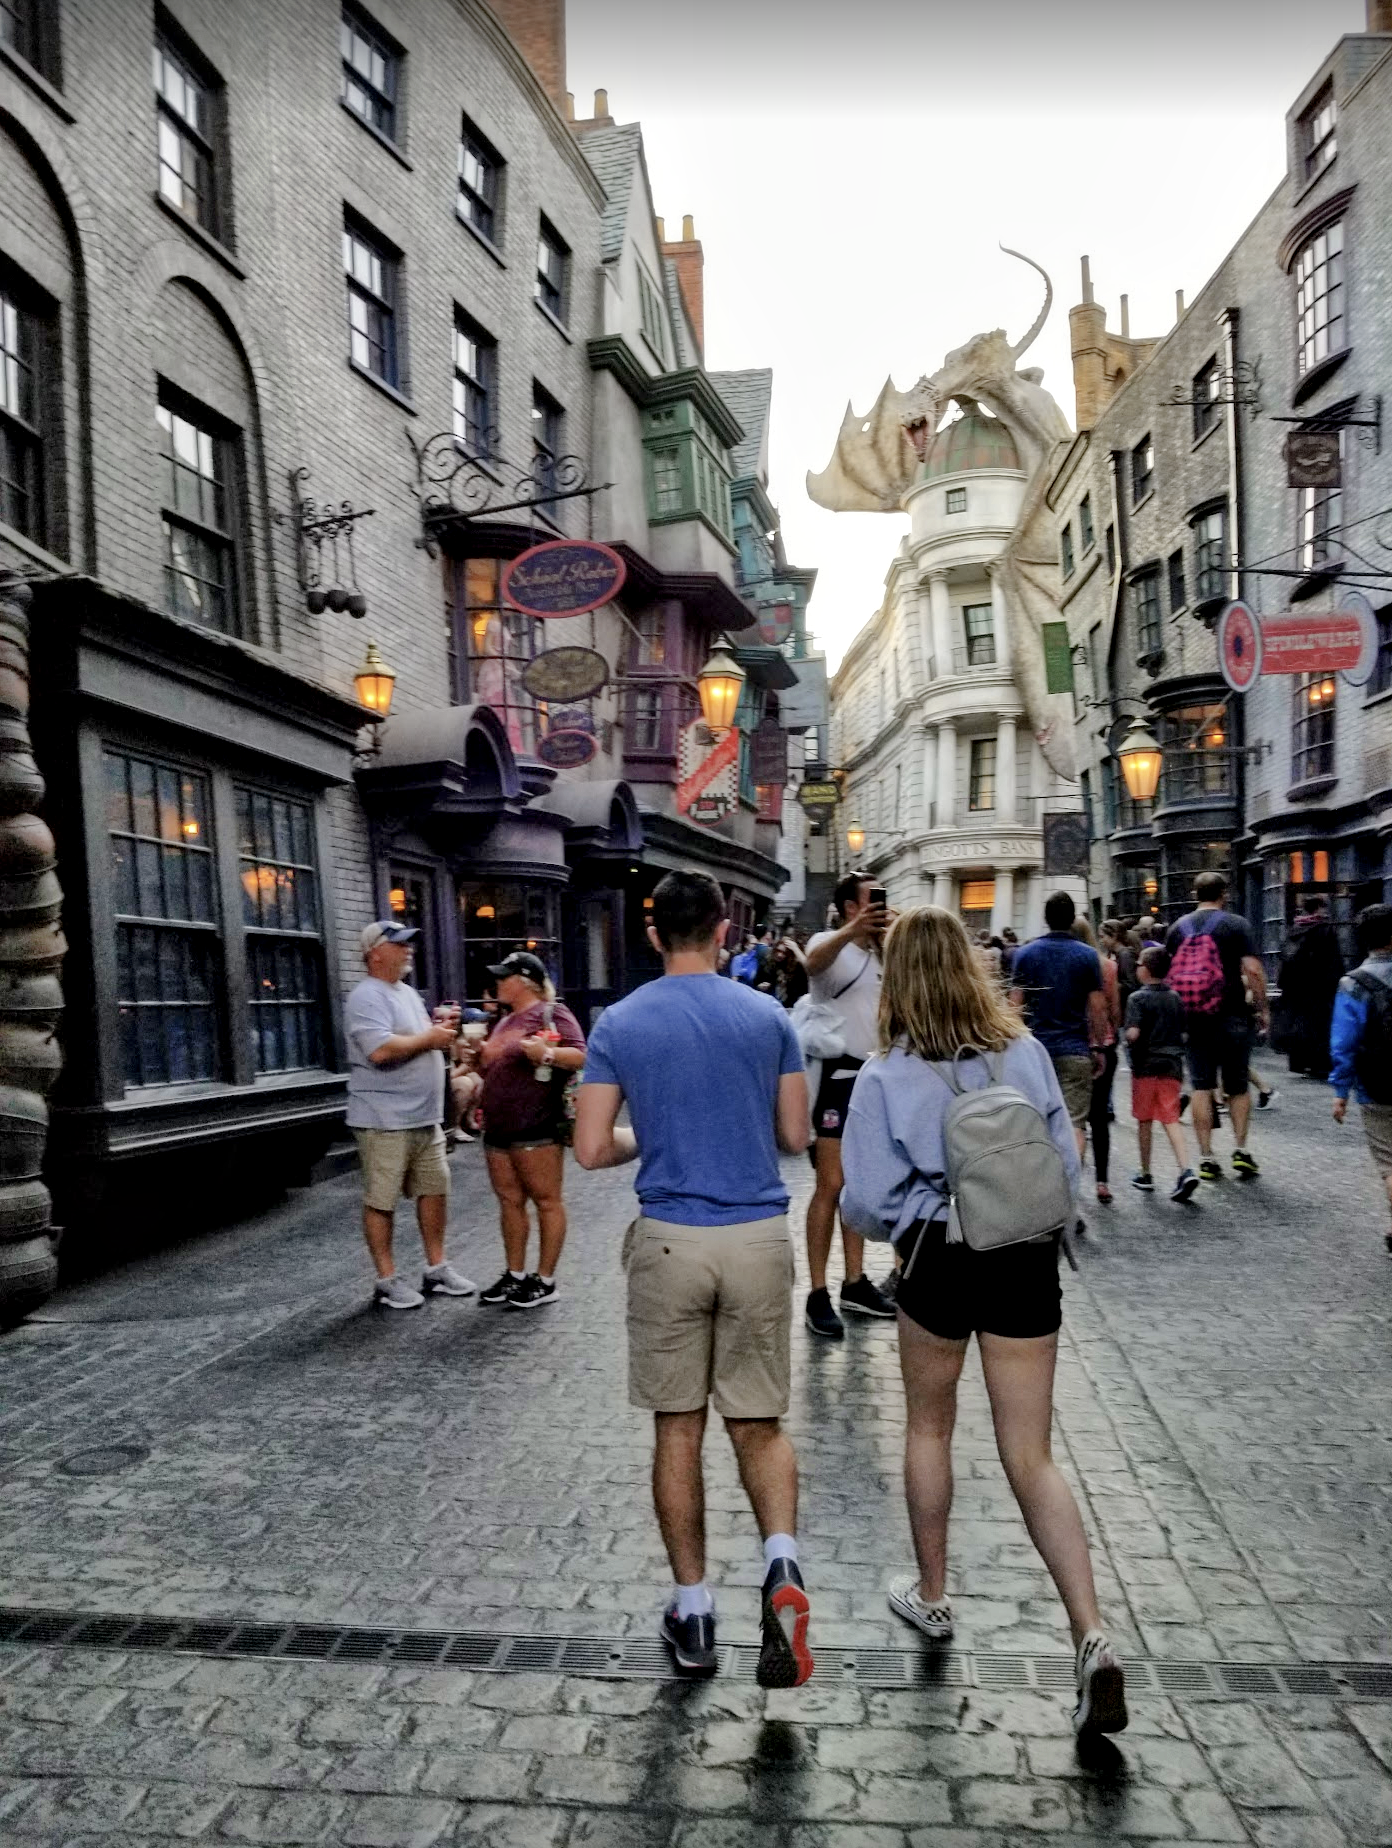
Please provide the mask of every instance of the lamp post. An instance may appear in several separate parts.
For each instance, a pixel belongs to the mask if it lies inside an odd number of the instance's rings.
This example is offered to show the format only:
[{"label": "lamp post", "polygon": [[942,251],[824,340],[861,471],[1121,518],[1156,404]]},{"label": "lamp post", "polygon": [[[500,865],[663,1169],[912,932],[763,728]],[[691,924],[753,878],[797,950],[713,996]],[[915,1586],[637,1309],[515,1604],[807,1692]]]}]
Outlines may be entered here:
[{"label": "lamp post", "polygon": [[717,642],[698,677],[697,686],[705,722],[713,733],[724,734],[733,727],[735,713],[746,676],[723,635]]},{"label": "lamp post", "polygon": [[1147,802],[1153,800],[1158,786],[1162,760],[1161,747],[1142,718],[1137,716],[1132,722],[1117,754],[1128,793],[1133,802]]},{"label": "lamp post", "polygon": [[354,676],[354,686],[359,703],[366,711],[369,722],[376,726],[388,717],[393,697],[395,673],[382,659],[375,642],[369,641],[362,665]]}]

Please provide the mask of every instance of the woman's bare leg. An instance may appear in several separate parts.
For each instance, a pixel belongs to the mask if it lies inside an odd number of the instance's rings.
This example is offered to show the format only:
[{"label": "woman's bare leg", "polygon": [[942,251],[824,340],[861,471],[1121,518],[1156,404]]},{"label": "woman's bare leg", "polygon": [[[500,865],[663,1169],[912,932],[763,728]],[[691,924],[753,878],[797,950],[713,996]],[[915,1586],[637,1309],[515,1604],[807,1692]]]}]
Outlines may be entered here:
[{"label": "woman's bare leg", "polygon": [[508,1268],[515,1273],[525,1272],[529,1224],[527,1210],[527,1193],[515,1167],[515,1159],[512,1150],[487,1148],[486,1156],[489,1179],[499,1203],[501,1234]]},{"label": "woman's bare leg", "polygon": [[949,1341],[928,1332],[900,1311],[898,1315],[899,1351],[907,1405],[905,1490],[920,1577],[919,1594],[930,1604],[942,1599],[945,1589],[947,1533],[952,1494],[951,1440],[955,1423],[957,1388],[967,1346],[966,1341]]},{"label": "woman's bare leg", "polygon": [[564,1151],[558,1144],[534,1149],[514,1149],[512,1153],[516,1172],[527,1196],[536,1204],[540,1235],[539,1275],[553,1278],[564,1244],[568,1224],[562,1196]]}]

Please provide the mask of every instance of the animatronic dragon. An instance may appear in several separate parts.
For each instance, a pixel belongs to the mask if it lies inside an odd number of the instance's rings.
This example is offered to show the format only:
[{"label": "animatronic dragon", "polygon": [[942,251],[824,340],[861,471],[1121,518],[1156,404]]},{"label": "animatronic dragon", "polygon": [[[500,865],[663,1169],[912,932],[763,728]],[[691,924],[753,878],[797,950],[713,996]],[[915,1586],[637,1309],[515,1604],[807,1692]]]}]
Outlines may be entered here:
[{"label": "animatronic dragon", "polygon": [[966,412],[979,403],[1003,421],[1011,433],[1029,478],[1017,523],[999,563],[1016,675],[1036,735],[1050,767],[1070,781],[1076,777],[1072,727],[1047,691],[1040,624],[1057,618],[1058,565],[1045,499],[1052,461],[1074,435],[1056,400],[1043,387],[1039,368],[1018,369],[1017,362],[1042,331],[1053,301],[1052,283],[1043,268],[1020,252],[1006,251],[1038,271],[1047,285],[1043,309],[1022,339],[1012,347],[1003,329],[979,334],[948,355],[939,370],[902,394],[889,378],[869,414],[862,417],[848,404],[831,462],[821,474],[807,474],[807,489],[814,502],[833,511],[899,511],[948,408],[954,401]]}]

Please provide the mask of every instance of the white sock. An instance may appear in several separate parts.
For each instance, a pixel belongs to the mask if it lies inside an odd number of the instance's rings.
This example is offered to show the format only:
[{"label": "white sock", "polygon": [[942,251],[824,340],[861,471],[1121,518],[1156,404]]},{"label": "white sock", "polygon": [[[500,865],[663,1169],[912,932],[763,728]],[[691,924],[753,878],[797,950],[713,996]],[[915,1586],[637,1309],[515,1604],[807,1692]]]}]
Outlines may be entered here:
[{"label": "white sock", "polygon": [[681,1619],[712,1614],[714,1610],[714,1599],[707,1582],[703,1581],[691,1586],[676,1585],[675,1589],[678,1614]]},{"label": "white sock", "polygon": [[512,1278],[517,1281],[525,1280],[527,1273],[523,1271],[510,1270],[508,1274]]},{"label": "white sock", "polygon": [[798,1549],[796,1539],[791,1535],[784,1533],[776,1533],[769,1536],[764,1543],[764,1564],[766,1573],[777,1559],[786,1559],[795,1564],[798,1560]]},{"label": "white sock", "polygon": [[554,1275],[550,1275],[538,1273],[539,1279],[542,1283],[550,1286],[554,1281]]}]

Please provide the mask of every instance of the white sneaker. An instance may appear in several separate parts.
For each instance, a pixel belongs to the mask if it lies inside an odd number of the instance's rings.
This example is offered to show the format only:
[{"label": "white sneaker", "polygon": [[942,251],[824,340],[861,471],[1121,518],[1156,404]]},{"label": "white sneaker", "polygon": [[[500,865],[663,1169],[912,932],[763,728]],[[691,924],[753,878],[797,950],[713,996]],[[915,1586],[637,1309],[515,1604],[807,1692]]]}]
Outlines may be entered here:
[{"label": "white sneaker", "polygon": [[895,1613],[935,1641],[951,1640],[954,1627],[950,1602],[946,1596],[931,1603],[924,1600],[918,1590],[918,1580],[913,1574],[903,1574],[892,1580],[888,1592],[888,1604]]},{"label": "white sneaker", "polygon": [[422,1291],[426,1294],[442,1294],[455,1297],[467,1297],[475,1294],[477,1286],[446,1261],[435,1266],[429,1267],[424,1271],[422,1279]]},{"label": "white sneaker", "polygon": [[1079,1646],[1077,1657],[1077,1676],[1078,1698],[1073,1717],[1075,1733],[1080,1737],[1086,1733],[1115,1733],[1125,1730],[1128,1723],[1122,1665],[1111,1643],[1101,1631],[1094,1630],[1087,1633]]},{"label": "white sneaker", "polygon": [[423,1305],[425,1299],[421,1293],[413,1289],[398,1277],[394,1276],[378,1280],[374,1289],[374,1303],[381,1307],[398,1310],[414,1309]]}]

